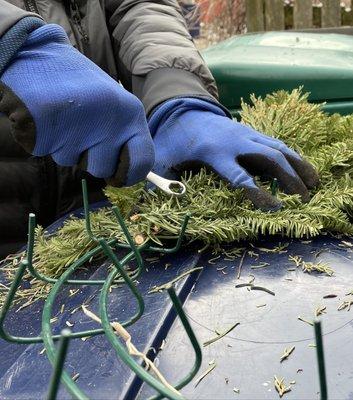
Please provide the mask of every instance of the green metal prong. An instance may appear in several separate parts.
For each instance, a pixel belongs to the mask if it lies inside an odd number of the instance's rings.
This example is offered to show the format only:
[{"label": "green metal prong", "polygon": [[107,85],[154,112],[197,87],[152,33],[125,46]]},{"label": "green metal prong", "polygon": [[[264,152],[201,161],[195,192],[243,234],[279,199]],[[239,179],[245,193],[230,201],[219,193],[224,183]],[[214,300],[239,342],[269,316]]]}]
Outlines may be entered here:
[{"label": "green metal prong", "polygon": [[320,399],[323,400],[327,400],[327,389],[326,376],[325,365],[323,345],[321,325],[321,321],[315,321],[314,324],[315,333],[316,347],[318,365],[320,385]]},{"label": "green metal prong", "polygon": [[139,309],[137,313],[127,321],[121,324],[124,326],[128,326],[132,324],[138,320],[142,315],[145,309],[145,305],[142,297],[138,289],[129,276],[126,272],[123,266],[124,264],[120,263],[115,255],[112,250],[104,239],[100,239],[99,243],[100,243],[104,252],[114,265],[115,267],[115,271],[109,275],[104,284],[103,288],[106,286],[110,287],[118,273],[121,275],[124,281],[127,285],[133,294],[137,301]]},{"label": "green metal prong", "polygon": [[47,399],[50,400],[56,400],[58,391],[60,384],[62,372],[63,370],[69,343],[71,332],[69,329],[63,329],[61,332],[56,359],[54,364],[54,368],[50,383],[49,388]]},{"label": "green metal prong", "polygon": [[140,268],[144,267],[143,266],[143,261],[140,252],[138,248],[135,244],[131,236],[123,218],[118,207],[114,206],[113,205],[112,210],[113,212],[118,221],[121,228],[125,236],[132,251],[134,252],[137,263]]},{"label": "green metal prong", "polygon": [[177,252],[180,248],[182,243],[183,237],[184,239],[186,229],[189,221],[191,217],[191,213],[187,213],[184,218],[179,235],[177,241],[176,245],[172,248],[165,248],[150,246],[147,251],[154,251],[162,253],[173,253]]},{"label": "green metal prong", "polygon": [[275,177],[272,181],[270,186],[271,190],[271,194],[274,196],[276,196],[278,191],[278,181]]},{"label": "green metal prong", "polygon": [[82,179],[82,188],[83,206],[84,208],[85,226],[88,237],[93,241],[96,242],[98,241],[97,237],[93,234],[91,227],[90,213],[89,208],[88,193],[87,188],[87,184],[85,179]]},{"label": "green metal prong", "polygon": [[[201,366],[202,360],[202,350],[184,311],[181,303],[172,285],[167,290],[169,296],[177,313],[193,347],[195,355],[195,361],[193,366],[191,370],[175,387],[175,389],[179,390],[188,384],[195,376],[199,370]],[[149,400],[161,400],[164,396],[158,395],[150,398]]]},{"label": "green metal prong", "polygon": [[36,221],[36,217],[34,213],[30,213],[29,215],[28,222],[28,238],[26,252],[26,257],[28,261],[28,263],[32,265],[33,258],[34,244],[34,240],[35,234],[34,236],[35,231]]}]

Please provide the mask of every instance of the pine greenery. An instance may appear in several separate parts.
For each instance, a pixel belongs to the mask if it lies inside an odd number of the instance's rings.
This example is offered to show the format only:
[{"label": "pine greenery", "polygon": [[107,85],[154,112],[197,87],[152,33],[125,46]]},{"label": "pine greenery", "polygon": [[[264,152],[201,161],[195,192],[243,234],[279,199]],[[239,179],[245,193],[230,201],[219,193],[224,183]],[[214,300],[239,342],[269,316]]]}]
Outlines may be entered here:
[{"label": "pine greenery", "polygon": [[[319,187],[311,192],[312,196],[310,203],[302,204],[298,195],[286,195],[279,192],[278,197],[283,201],[283,208],[275,213],[266,213],[255,209],[249,201],[244,198],[241,190],[232,190],[225,182],[221,181],[213,174],[202,170],[197,174],[184,174],[183,181],[187,188],[187,194],[181,198],[172,198],[160,191],[153,192],[144,190],[140,185],[132,188],[118,189],[107,186],[105,193],[112,204],[118,205],[123,213],[132,236],[140,235],[157,243],[177,236],[186,213],[191,213],[192,217],[187,228],[186,235],[188,241],[200,240],[206,244],[217,244],[255,238],[260,234],[285,236],[299,238],[316,236],[325,231],[347,234],[353,234],[353,226],[349,220],[353,212],[353,116],[327,115],[321,109],[321,105],[308,103],[308,94],[303,94],[300,88],[289,92],[281,91],[263,98],[252,97],[252,105],[242,104],[241,121],[269,135],[280,139],[311,162],[319,171],[321,182]],[[70,218],[54,236],[47,237],[43,229],[37,228],[34,264],[37,269],[48,276],[57,277],[71,264],[86,252],[96,246],[86,235],[84,221],[76,218]],[[109,207],[92,213],[91,219],[94,234],[99,237],[125,239]],[[36,288],[36,297],[44,296],[48,289],[42,283],[33,281],[31,291]],[[260,183],[269,189],[269,181]],[[28,294],[23,291],[22,296],[28,298]]]}]

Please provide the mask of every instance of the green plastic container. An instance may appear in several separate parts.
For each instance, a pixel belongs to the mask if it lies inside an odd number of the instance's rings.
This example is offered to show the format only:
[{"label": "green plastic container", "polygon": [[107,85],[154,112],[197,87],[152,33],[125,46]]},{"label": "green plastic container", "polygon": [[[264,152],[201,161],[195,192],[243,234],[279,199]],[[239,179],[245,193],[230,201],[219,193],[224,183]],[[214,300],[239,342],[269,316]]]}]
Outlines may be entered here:
[{"label": "green plastic container", "polygon": [[247,101],[252,93],[258,96],[264,96],[269,93],[282,89],[291,90],[303,85],[305,90],[310,92],[310,102],[326,102],[325,108],[329,113],[338,112],[342,114],[348,114],[353,113],[353,36],[348,35],[323,33],[277,32],[269,32],[258,34],[248,34],[231,38],[205,50],[203,55],[217,82],[221,101],[235,116],[240,108],[241,98]]}]

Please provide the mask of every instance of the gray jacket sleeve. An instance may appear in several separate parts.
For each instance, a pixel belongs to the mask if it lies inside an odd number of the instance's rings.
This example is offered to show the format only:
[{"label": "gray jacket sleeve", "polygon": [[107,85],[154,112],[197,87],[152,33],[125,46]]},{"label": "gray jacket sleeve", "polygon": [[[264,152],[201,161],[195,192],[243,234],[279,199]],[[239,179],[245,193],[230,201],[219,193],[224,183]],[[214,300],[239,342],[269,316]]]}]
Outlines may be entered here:
[{"label": "gray jacket sleeve", "polygon": [[0,0],[0,38],[13,26],[23,18],[31,16],[40,18],[38,15],[25,11],[11,4],[4,0]]},{"label": "gray jacket sleeve", "polygon": [[10,4],[3,0],[0,0],[0,76],[12,58],[22,46],[25,42],[30,32],[36,29],[40,26],[44,24],[44,21],[36,14],[24,11],[16,6]]},{"label": "gray jacket sleeve", "polygon": [[133,92],[143,103],[148,114],[160,103],[174,97],[197,97],[216,102],[218,95],[215,82],[207,66],[196,48],[190,35],[178,4],[176,0],[106,0],[106,4],[119,76],[124,86]]}]

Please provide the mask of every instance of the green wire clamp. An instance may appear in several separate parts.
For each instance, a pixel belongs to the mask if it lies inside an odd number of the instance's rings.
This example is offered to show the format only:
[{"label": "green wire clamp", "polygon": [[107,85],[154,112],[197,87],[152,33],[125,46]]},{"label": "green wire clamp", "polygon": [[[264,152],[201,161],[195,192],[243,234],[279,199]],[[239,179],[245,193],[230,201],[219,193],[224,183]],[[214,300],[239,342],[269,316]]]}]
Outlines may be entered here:
[{"label": "green wire clamp", "polygon": [[271,182],[270,186],[271,190],[271,194],[274,196],[276,196],[278,192],[278,181],[275,177]]},{"label": "green wire clamp", "polygon": [[[136,259],[138,266],[136,274],[132,276],[135,280],[143,271],[143,261],[140,252],[142,250],[148,245],[146,244],[139,247],[139,248],[135,245],[127,228],[123,218],[117,206],[113,206],[112,210],[127,240],[128,244],[120,244],[117,239],[112,239],[108,241],[109,246],[112,245],[116,245],[116,247],[119,247],[131,249]],[[82,192],[84,212],[85,222],[85,228],[88,236],[93,242],[99,243],[100,239],[93,234],[90,216],[90,210],[88,198],[87,184],[85,178],[82,181]],[[95,248],[97,254],[101,252],[102,248],[103,247],[99,246]],[[104,284],[104,281],[99,281],[99,284]],[[128,257],[131,259],[132,254]],[[119,281],[116,283],[120,283],[123,281]]]},{"label": "green wire clamp", "polygon": [[61,332],[61,336],[59,342],[57,356],[54,364],[54,368],[49,387],[48,393],[47,400],[56,400],[58,391],[60,385],[61,377],[65,361],[69,343],[71,332],[69,329],[63,329]]},{"label": "green wire clamp", "polygon": [[319,321],[315,321],[314,324],[315,333],[316,347],[318,365],[320,385],[320,399],[323,400],[327,400],[328,396],[327,395],[327,390],[326,375],[325,366],[324,353],[322,335],[321,322]]},{"label": "green wire clamp", "polygon": [[[52,335],[52,329],[50,321],[53,307],[56,297],[60,291],[61,287],[67,282],[71,274],[75,272],[75,269],[79,267],[79,264],[74,263],[63,273],[53,286],[48,295],[43,307],[42,316],[42,336],[47,356],[52,365],[55,365],[57,357],[57,352],[54,343],[55,335]],[[63,369],[62,374],[62,380],[68,390],[75,399],[82,400],[88,400],[88,397],[79,388],[67,372]],[[104,329],[101,328],[95,329],[72,333],[70,335],[70,339],[95,336],[104,333]]]}]

